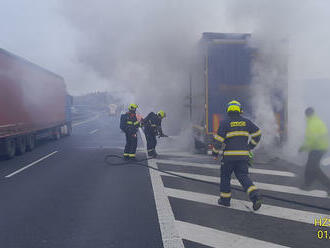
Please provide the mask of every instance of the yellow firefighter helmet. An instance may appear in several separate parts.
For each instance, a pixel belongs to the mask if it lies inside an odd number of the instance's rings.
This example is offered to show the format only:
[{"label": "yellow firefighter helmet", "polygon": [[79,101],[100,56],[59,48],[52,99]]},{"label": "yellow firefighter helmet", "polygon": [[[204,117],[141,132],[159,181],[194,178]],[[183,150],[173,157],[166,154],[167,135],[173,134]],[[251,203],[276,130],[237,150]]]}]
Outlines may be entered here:
[{"label": "yellow firefighter helmet", "polygon": [[138,107],[138,105],[136,104],[130,104],[128,108],[128,110],[132,111],[137,109]]},{"label": "yellow firefighter helmet", "polygon": [[227,105],[227,112],[237,112],[241,113],[242,111],[241,105],[238,101],[234,100],[232,101],[230,101]]},{"label": "yellow firefighter helmet", "polygon": [[160,110],[160,112],[159,110],[157,114],[162,118],[162,119],[166,117],[166,113],[162,110]]}]

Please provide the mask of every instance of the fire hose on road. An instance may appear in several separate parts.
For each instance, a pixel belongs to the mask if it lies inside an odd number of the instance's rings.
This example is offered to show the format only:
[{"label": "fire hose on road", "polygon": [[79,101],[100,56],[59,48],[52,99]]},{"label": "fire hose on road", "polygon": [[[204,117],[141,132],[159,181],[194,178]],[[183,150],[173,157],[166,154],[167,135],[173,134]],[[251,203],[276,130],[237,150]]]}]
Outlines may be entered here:
[{"label": "fire hose on road", "polygon": [[[220,187],[220,183],[211,182],[199,179],[189,177],[180,175],[167,171],[162,170],[144,163],[153,158],[148,158],[137,160],[124,161],[120,162],[112,161],[109,159],[113,158],[117,158],[121,160],[122,160],[122,156],[113,154],[109,155],[106,155],[104,159],[105,163],[109,165],[114,167],[117,166],[131,166],[131,165],[149,168],[168,175],[173,176],[187,180],[206,184],[213,185],[219,188]],[[287,199],[266,194],[262,194],[262,197],[292,204],[311,208],[328,211],[330,212],[330,208],[315,205]],[[237,187],[232,187],[233,191],[245,192],[244,190]]]}]

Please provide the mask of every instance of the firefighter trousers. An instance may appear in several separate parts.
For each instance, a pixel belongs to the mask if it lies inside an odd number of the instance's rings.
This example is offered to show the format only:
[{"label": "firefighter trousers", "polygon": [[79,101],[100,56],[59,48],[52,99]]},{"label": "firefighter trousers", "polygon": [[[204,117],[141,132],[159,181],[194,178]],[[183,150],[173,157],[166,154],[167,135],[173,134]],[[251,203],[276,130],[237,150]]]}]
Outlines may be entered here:
[{"label": "firefighter trousers", "polygon": [[320,167],[320,163],[321,159],[326,152],[325,151],[315,150],[311,150],[308,155],[308,159],[306,164],[305,175],[305,184],[306,186],[310,186],[313,182],[317,180],[322,184],[329,190],[330,190],[330,180],[326,175],[321,169]]},{"label": "firefighter trousers", "polygon": [[146,129],[145,132],[147,144],[147,148],[148,154],[152,154],[156,151],[155,150],[157,144],[157,141],[156,136],[154,131]]},{"label": "firefighter trousers", "polygon": [[229,203],[231,198],[231,184],[230,186],[231,176],[234,171],[236,177],[239,181],[243,188],[248,194],[251,201],[254,201],[258,194],[257,188],[254,186],[252,180],[249,178],[248,173],[248,161],[244,160],[225,160],[223,164],[221,166],[221,174],[220,179],[221,177],[220,188],[220,197],[222,201]]},{"label": "firefighter trousers", "polygon": [[124,151],[124,156],[127,157],[135,157],[137,146],[137,134],[135,133],[125,133],[126,137],[126,143]]}]

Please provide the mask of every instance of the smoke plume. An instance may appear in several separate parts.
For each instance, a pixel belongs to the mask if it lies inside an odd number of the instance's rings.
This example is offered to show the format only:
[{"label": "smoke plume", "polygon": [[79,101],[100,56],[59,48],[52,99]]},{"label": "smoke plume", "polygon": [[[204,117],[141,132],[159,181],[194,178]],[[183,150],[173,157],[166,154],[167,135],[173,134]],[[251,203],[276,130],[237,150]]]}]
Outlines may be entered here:
[{"label": "smoke plume", "polygon": [[[285,149],[287,154],[292,154],[302,142],[304,125],[303,109],[308,105],[314,105],[319,113],[325,113],[327,99],[317,106],[318,99],[304,97],[304,90],[312,88],[315,96],[330,90],[327,83],[315,87],[311,85],[317,78],[329,83],[330,37],[327,25],[330,21],[330,2],[323,0],[243,0],[169,0],[165,1],[149,0],[134,0],[118,1],[110,0],[82,1],[64,0],[33,0],[33,6],[29,0],[3,0],[0,12],[0,27],[2,31],[0,38],[1,47],[7,49],[63,76],[66,80],[70,93],[76,95],[99,90],[106,90],[117,93],[125,103],[136,102],[141,106],[140,110],[144,115],[151,111],[163,109],[169,114],[164,124],[166,129],[171,130],[175,133],[185,128],[189,118],[186,97],[189,93],[189,74],[188,69],[194,45],[199,41],[202,32],[252,33],[251,46],[258,49],[258,58],[253,66],[253,74],[254,106],[256,110],[256,120],[263,130],[264,134],[261,146],[272,146],[276,134],[277,125],[274,110],[284,104],[273,92],[288,94],[289,124],[288,123],[289,141]],[[288,61],[288,91],[283,84],[283,67]]]},{"label": "smoke plume", "polygon": [[[256,120],[263,130],[264,135],[262,144],[272,148],[277,135],[278,128],[275,114],[276,109],[288,104],[288,143],[283,148],[281,156],[293,157],[302,142],[304,130],[304,122],[303,111],[308,103],[303,97],[304,88],[303,79],[310,78],[330,77],[329,72],[326,68],[330,57],[327,52],[330,48],[329,44],[330,36],[325,33],[324,24],[329,21],[329,4],[325,1],[272,1],[252,0],[250,1],[231,1],[228,5],[228,17],[232,20],[235,27],[242,30],[250,30],[252,34],[251,46],[258,48],[258,57],[253,66],[253,78],[254,108],[256,112]],[[277,92],[289,97],[287,103],[275,96]],[[326,88],[315,89],[320,93]],[[284,84],[288,79],[288,87]],[[287,76],[285,70],[288,70]]]},{"label": "smoke plume", "polygon": [[[200,37],[201,25],[198,21],[203,13],[202,2],[182,1],[163,1],[143,0],[113,1],[99,0],[92,3],[88,1],[80,1],[79,7],[73,2],[64,1],[63,14],[69,21],[84,36],[78,45],[79,61],[91,68],[101,77],[108,81],[107,90],[116,89],[120,92],[127,92],[131,94],[129,98],[122,96],[124,102],[132,101],[138,103],[141,112],[145,115],[151,111],[166,110],[168,117],[164,123],[166,128],[178,132],[188,121],[188,110],[185,106],[188,102],[187,97],[189,93],[189,61],[194,46]],[[202,10],[200,14],[196,15],[197,9]]]}]

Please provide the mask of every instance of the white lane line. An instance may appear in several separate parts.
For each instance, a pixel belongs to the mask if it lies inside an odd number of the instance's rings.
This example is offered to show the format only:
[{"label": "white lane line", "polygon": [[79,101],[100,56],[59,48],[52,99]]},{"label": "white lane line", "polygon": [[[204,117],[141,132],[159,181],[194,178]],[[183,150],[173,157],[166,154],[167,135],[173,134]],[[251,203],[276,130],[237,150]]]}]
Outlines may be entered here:
[{"label": "white lane line", "polygon": [[173,157],[177,156],[179,157],[198,158],[202,159],[209,158],[210,158],[210,156],[204,155],[192,154],[188,152],[174,152],[173,149],[169,150],[170,149],[160,149],[162,148],[158,149],[159,153],[162,155],[175,156]]},{"label": "white lane line", "polygon": [[99,115],[97,115],[93,117],[84,121],[83,121],[76,123],[72,124],[73,127],[81,125],[92,121],[97,119],[98,117],[99,119]]},{"label": "white lane line", "polygon": [[22,168],[4,177],[9,178],[21,172],[38,163],[52,156],[58,152],[59,151],[55,151],[37,160]]},{"label": "white lane line", "polygon": [[249,172],[256,174],[273,175],[280,176],[293,177],[297,176],[294,173],[285,171],[272,170],[268,169],[261,169],[253,168],[249,168]]},{"label": "white lane line", "polygon": [[[149,169],[150,176],[154,194],[155,201],[158,217],[162,238],[164,248],[184,248],[183,242],[175,226],[175,219],[168,198],[165,193],[164,188],[161,177],[157,171]],[[143,132],[140,127],[139,131],[143,142],[146,147],[146,140],[145,136]],[[152,166],[157,168],[157,163],[151,159],[152,160],[148,160],[148,165]],[[144,153],[148,154],[147,153],[146,148]]]},{"label": "white lane line", "polygon": [[190,162],[174,160],[158,159],[152,159],[158,163],[174,165],[191,166],[204,168],[219,169],[220,167],[220,165],[218,164],[203,164],[194,162]]},{"label": "white lane line", "polygon": [[[301,195],[314,197],[327,198],[327,192],[320,190],[316,190],[308,191],[302,190],[296,187],[280,185],[255,182],[255,185],[260,189],[285,193]],[[183,176],[190,177],[195,179],[206,180],[204,181],[219,183],[221,178],[217,177],[200,175],[189,173],[187,173],[176,172],[174,173]],[[240,182],[236,179],[232,179],[231,182],[232,185],[240,186]],[[160,174],[165,175],[169,176],[167,174],[162,173]]]},{"label": "white lane line", "polygon": [[123,150],[124,148],[125,147],[117,146],[103,146],[99,145],[101,146],[78,146],[73,148],[80,149],[92,149],[90,150],[95,149],[119,149]]},{"label": "white lane line", "polygon": [[[221,165],[217,164],[211,164],[195,163],[182,161],[166,160],[156,159],[155,161],[158,163],[168,164],[175,165],[191,166],[200,168],[204,168],[219,169]],[[290,172],[266,169],[249,168],[249,172],[255,174],[275,175],[278,176],[295,177],[295,174]]]},{"label": "white lane line", "polygon": [[89,134],[93,134],[99,131],[99,129],[96,129],[90,132],[89,133]]},{"label": "white lane line", "polygon": [[[253,212],[255,214],[270,216],[282,219],[294,221],[301,222],[309,224],[314,224],[314,220],[316,219],[318,220],[324,216],[324,214],[287,208],[269,205],[263,204],[259,211]],[[217,196],[181,190],[166,188],[165,192],[169,196],[182,199],[203,203],[210,205],[226,208],[217,204],[217,202],[219,197]],[[246,212],[251,212],[246,206],[252,206],[252,203],[248,201],[233,199],[231,199],[231,209],[239,210]]]},{"label": "white lane line", "polygon": [[198,243],[212,247],[218,248],[227,247],[234,247],[232,248],[239,247],[253,248],[276,247],[287,247],[283,246],[277,244],[256,239],[244,236],[218,230],[211,228],[189,223],[180,221],[176,221],[176,225],[179,229],[180,235],[183,239],[189,240]]}]

